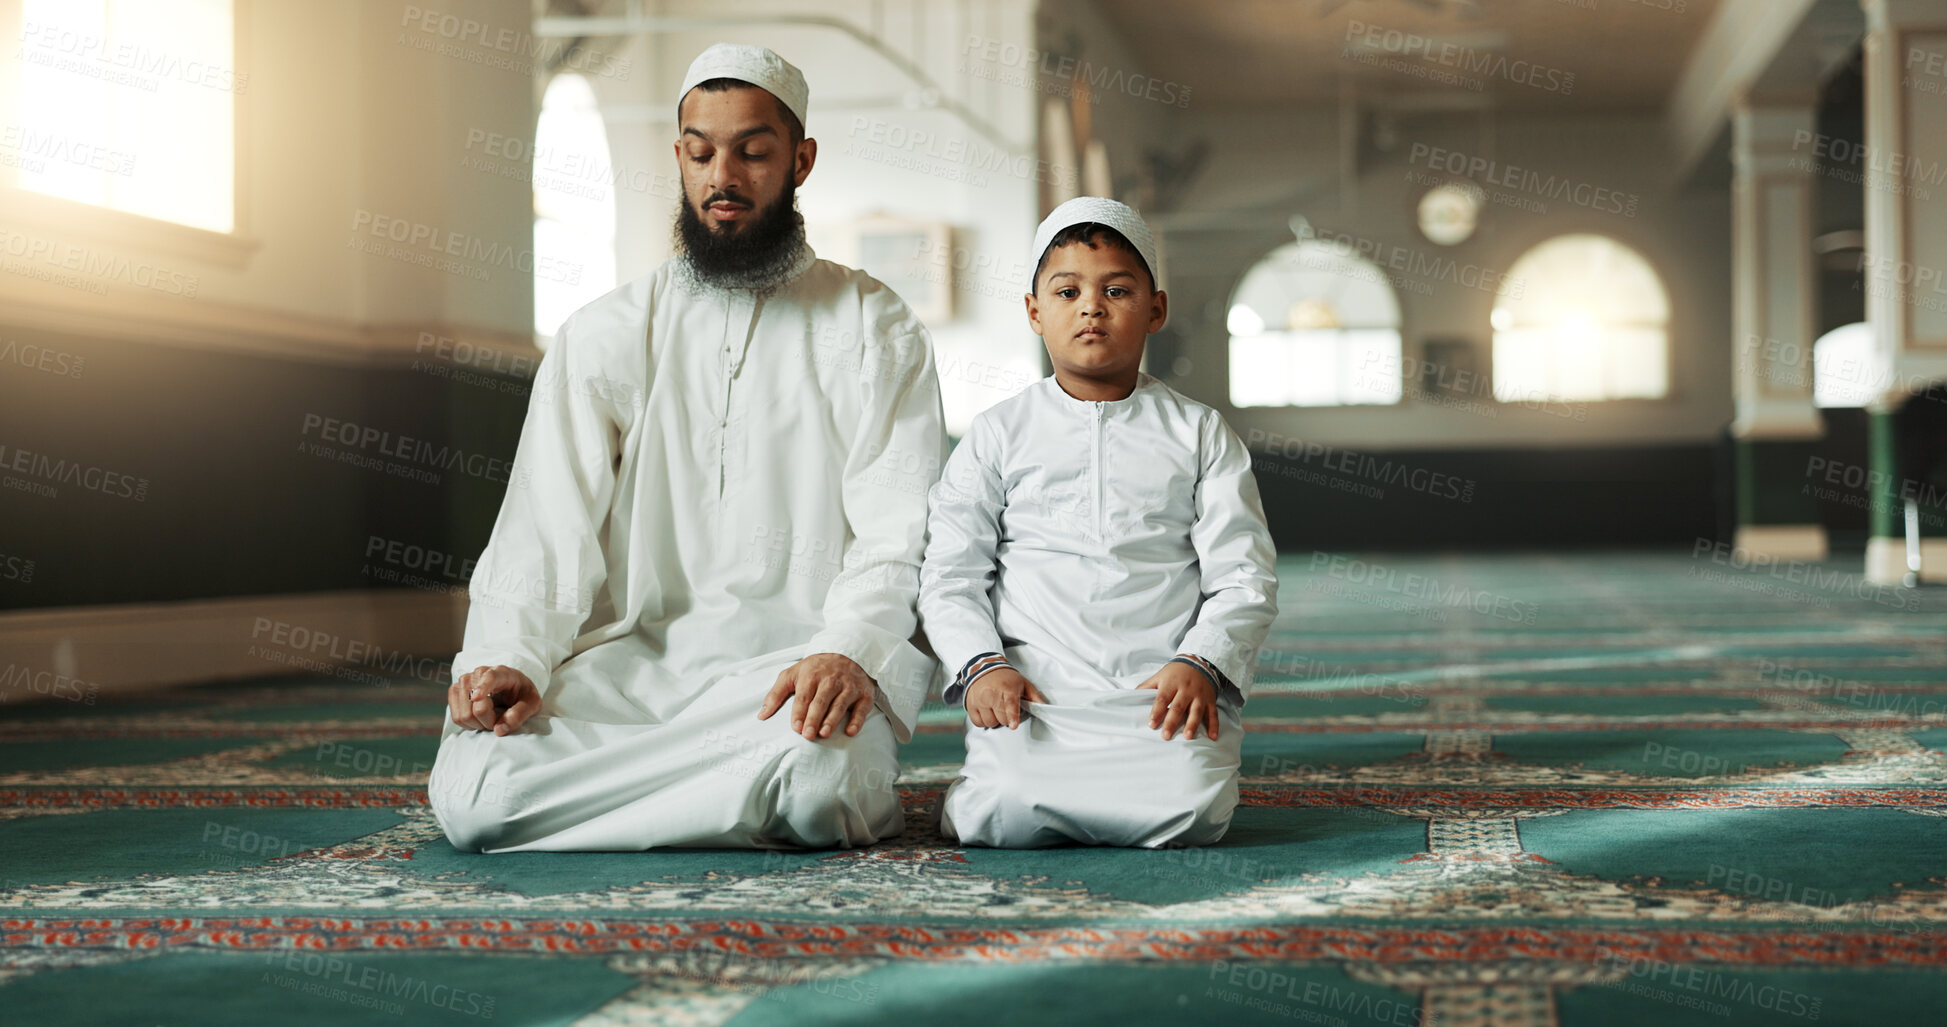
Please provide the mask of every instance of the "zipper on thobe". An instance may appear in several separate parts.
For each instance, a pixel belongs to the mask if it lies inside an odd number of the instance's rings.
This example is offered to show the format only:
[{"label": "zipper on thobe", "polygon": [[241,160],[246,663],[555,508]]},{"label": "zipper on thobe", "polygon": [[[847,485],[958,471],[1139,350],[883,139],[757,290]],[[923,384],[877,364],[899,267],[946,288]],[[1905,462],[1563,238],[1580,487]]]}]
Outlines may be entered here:
[{"label": "zipper on thobe", "polygon": [[1104,477],[1103,420],[1105,405],[1100,402],[1094,402],[1091,429],[1093,460],[1094,511],[1098,539],[1106,540],[1104,510]]}]

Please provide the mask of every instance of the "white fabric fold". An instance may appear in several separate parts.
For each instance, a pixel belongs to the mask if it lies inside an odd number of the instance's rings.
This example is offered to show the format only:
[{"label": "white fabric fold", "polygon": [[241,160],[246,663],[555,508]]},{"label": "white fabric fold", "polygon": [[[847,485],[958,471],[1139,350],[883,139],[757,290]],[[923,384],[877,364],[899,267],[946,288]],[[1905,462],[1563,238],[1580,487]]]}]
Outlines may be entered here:
[{"label": "white fabric fold", "polygon": [[[772,294],[684,288],[671,263],[585,306],[566,322],[540,363],[505,499],[475,574],[464,640],[453,673],[499,664],[519,668],[541,688],[552,737],[623,746],[603,780],[614,795],[653,787],[626,774],[631,734],[581,728],[580,724],[679,726],[724,682],[760,680],[764,688],[743,697],[753,724],[763,691],[789,665],[814,652],[835,652],[855,660],[879,685],[878,719],[888,720],[882,761],[894,767],[892,739],[908,740],[939,666],[916,646],[915,598],[925,534],[925,503],[947,446],[931,344],[926,330],[892,291],[860,271],[808,257],[801,272]],[[556,841],[633,848],[685,842],[616,820],[614,836],[561,831]],[[468,748],[517,747],[476,732]],[[447,717],[441,759],[462,730]],[[788,726],[789,706],[763,725]],[[522,838],[517,844],[549,848],[546,838]],[[890,777],[875,786],[890,796]]]},{"label": "white fabric fold", "polygon": [[[926,635],[950,676],[982,652],[999,652],[1049,699],[1028,711],[1033,728],[967,728],[968,760],[944,807],[966,843],[996,845],[1050,845],[1050,838],[1143,845],[1185,844],[1220,836],[1235,782],[1237,713],[1252,688],[1257,657],[1276,612],[1275,555],[1246,448],[1216,412],[1143,373],[1130,397],[1094,403],[1071,398],[1051,375],[977,416],[932,490],[919,607]],[[1153,693],[1136,689],[1177,654],[1195,654],[1215,665],[1232,685],[1218,697],[1225,721],[1217,743],[1163,738],[1146,724]],[[1133,799],[1126,783],[1133,761],[1159,762],[1161,777],[1145,773],[1142,797]],[[1044,780],[1061,795],[992,783],[997,772],[1008,781]],[[965,701],[956,687],[947,692],[948,702]]]}]

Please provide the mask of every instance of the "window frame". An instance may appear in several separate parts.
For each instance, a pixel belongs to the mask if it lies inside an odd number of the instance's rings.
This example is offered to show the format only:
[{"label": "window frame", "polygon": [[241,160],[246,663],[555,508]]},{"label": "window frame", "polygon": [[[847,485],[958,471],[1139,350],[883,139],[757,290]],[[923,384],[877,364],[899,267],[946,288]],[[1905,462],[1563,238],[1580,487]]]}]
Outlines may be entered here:
[{"label": "window frame", "polygon": [[[1323,411],[1369,409],[1396,409],[1406,405],[1409,395],[1405,386],[1406,340],[1406,309],[1398,290],[1382,268],[1352,248],[1339,245],[1341,256],[1371,270],[1374,283],[1384,287],[1391,299],[1397,322],[1389,326],[1341,326],[1331,330],[1341,335],[1353,331],[1392,331],[1399,339],[1395,364],[1399,369],[1399,396],[1388,402],[1368,402],[1320,404],[1299,404],[1287,402],[1276,404],[1238,404],[1231,391],[1231,369],[1232,345],[1239,337],[1230,332],[1227,320],[1224,333],[1226,366],[1224,387],[1226,403],[1235,410],[1282,410]],[[1236,306],[1245,282],[1265,261],[1288,247],[1302,247],[1307,244],[1334,246],[1333,240],[1327,237],[1311,237],[1282,242],[1257,255],[1245,268],[1229,291],[1223,308],[1226,314]],[[1345,344],[1342,337],[1337,344]]]},{"label": "window frame", "polygon": [[[581,79],[589,91],[603,135],[603,153],[610,176],[607,207],[610,218],[606,243],[613,265],[610,270],[615,281],[569,310],[562,323],[581,305],[624,283],[621,278],[619,249],[621,206],[619,190],[612,177],[616,164],[610,120],[602,105],[602,96],[589,76],[572,69],[563,69],[551,73],[537,84],[538,99],[534,112],[532,135],[537,152],[541,144],[541,124],[546,115],[546,96],[558,80],[570,76]],[[536,202],[529,228],[529,245],[538,265],[541,253],[540,226],[546,220],[565,226],[570,223],[558,217],[543,214]],[[543,333],[537,323],[529,326],[536,348],[544,351],[559,333],[560,324],[551,333]],[[537,274],[532,284],[535,319],[541,315],[539,278]],[[537,198],[541,188],[530,181],[530,195]],[[530,179],[537,179],[541,176],[531,168]]]},{"label": "window frame", "polygon": [[1662,329],[1662,355],[1664,363],[1664,390],[1660,396],[1626,396],[1588,399],[1547,396],[1528,399],[1504,400],[1493,394],[1501,371],[1495,350],[1496,336],[1502,331],[1491,323],[1492,312],[1500,299],[1498,290],[1491,298],[1487,308],[1485,362],[1487,369],[1488,394],[1484,399],[1504,407],[1521,407],[1555,403],[1612,406],[1676,405],[1683,399],[1681,385],[1683,378],[1676,364],[1675,327],[1680,321],[1681,300],[1670,276],[1653,248],[1645,245],[1643,240],[1588,224],[1572,224],[1528,236],[1511,250],[1513,257],[1503,265],[1510,277],[1517,266],[1535,250],[1548,243],[1570,236],[1593,236],[1624,248],[1645,264],[1663,293],[1667,309]]}]

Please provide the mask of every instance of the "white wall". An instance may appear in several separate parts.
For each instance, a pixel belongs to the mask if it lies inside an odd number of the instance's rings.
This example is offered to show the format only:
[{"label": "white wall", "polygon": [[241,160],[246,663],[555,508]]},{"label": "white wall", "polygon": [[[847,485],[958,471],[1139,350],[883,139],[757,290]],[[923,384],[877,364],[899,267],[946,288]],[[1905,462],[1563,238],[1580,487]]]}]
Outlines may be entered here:
[{"label": "white wall", "polygon": [[[1216,144],[1211,163],[1190,193],[1195,205],[1167,219],[1173,264],[1173,320],[1190,335],[1190,372],[1179,386],[1205,400],[1227,405],[1227,335],[1222,324],[1232,288],[1258,256],[1291,239],[1288,216],[1301,213],[1320,234],[1345,234],[1384,257],[1452,263],[1431,274],[1398,273],[1406,372],[1416,369],[1420,342],[1429,336],[1458,336],[1474,341],[1487,367],[1493,291],[1456,282],[1479,275],[1498,283],[1527,248],[1557,234],[1594,231],[1635,246],[1658,271],[1671,298],[1670,396],[1665,400],[1531,406],[1494,404],[1487,382],[1455,404],[1405,401],[1394,407],[1230,409],[1231,425],[1341,445],[1376,448],[1608,445],[1714,440],[1730,417],[1729,196],[1664,190],[1663,155],[1652,118],[1611,115],[1577,119],[1500,116],[1486,133],[1473,115],[1432,115],[1402,120],[1391,152],[1363,151],[1355,190],[1340,185],[1336,113],[1269,107],[1206,112],[1194,128]],[[1490,202],[1475,236],[1455,247],[1437,247],[1417,235],[1414,209],[1436,147],[1634,198],[1634,217],[1525,191],[1496,187],[1505,197],[1545,204],[1545,213]]]},{"label": "white wall", "polygon": [[[1220,408],[1240,434],[1254,430],[1367,449],[1659,444],[1714,440],[1730,419],[1729,196],[1724,190],[1672,191],[1667,185],[1669,161],[1656,116],[1609,113],[1562,117],[1437,112],[1398,117],[1390,150],[1362,144],[1350,189],[1342,177],[1338,107],[1267,98],[1251,105],[1211,103],[1190,83],[1187,107],[1109,96],[1097,105],[1096,132],[1111,144],[1119,196],[1143,204],[1138,164],[1143,147],[1182,147],[1200,139],[1209,145],[1206,164],[1173,207],[1143,207],[1161,237],[1171,299],[1172,359],[1149,364],[1181,390]],[[1503,275],[1528,247],[1556,234],[1586,231],[1611,235],[1637,248],[1656,267],[1671,298],[1669,399],[1545,406],[1495,405],[1487,382],[1463,404],[1405,401],[1393,407],[1231,409],[1228,402],[1226,313],[1231,293],[1252,262],[1294,237],[1287,223],[1300,214],[1321,232],[1345,233],[1382,253],[1446,259],[1458,268]],[[1540,201],[1546,213],[1490,203],[1475,237],[1453,248],[1437,247],[1418,236],[1413,217],[1433,146],[1634,197],[1633,217],[1503,188],[1510,198]],[[1401,274],[1405,370],[1416,369],[1420,342],[1430,335],[1473,339],[1487,367],[1493,294],[1428,275]],[[1079,40],[1091,59],[1141,67],[1094,0],[1048,0],[1042,14],[1044,38]]]},{"label": "white wall", "polygon": [[[803,70],[810,88],[807,134],[819,143],[818,163],[797,196],[814,246],[823,256],[848,261],[845,226],[852,218],[875,215],[951,224],[954,251],[940,253],[940,265],[1023,261],[1036,221],[1032,91],[965,72],[960,57],[972,39],[1031,39],[1031,6],[1026,0],[991,3],[854,3],[781,3],[766,8],[773,13],[836,16],[870,31],[880,10],[880,37],[924,66],[944,96],[954,97],[997,128],[1006,150],[946,109],[911,105],[919,87],[885,59],[845,33],[822,27],[752,24],[714,30],[646,34],[613,43],[632,63],[631,75],[591,77],[609,126],[609,144],[616,163],[631,173],[618,193],[618,275],[623,281],[650,272],[671,254],[671,228],[678,192],[674,152],[676,92],[693,57],[715,41],[767,45]],[[1026,326],[1019,294],[1007,273],[960,273],[950,317],[931,321],[949,430],[959,434],[975,413],[1039,376],[1037,341]],[[652,14],[699,17],[723,11],[721,4],[677,1],[645,5]],[[887,281],[897,292],[914,294],[923,283]]]},{"label": "white wall", "polygon": [[[780,2],[770,11],[846,18],[917,59],[943,92],[995,125],[1009,159],[975,164],[995,144],[946,109],[926,105],[907,76],[853,39],[827,28],[775,25],[590,39],[580,62],[601,97],[619,182],[496,151],[482,138],[531,142],[539,95],[527,0],[476,0],[464,9],[488,34],[513,33],[512,47],[481,43],[414,20],[404,0],[243,0],[238,65],[249,72],[240,136],[245,234],[260,244],[240,266],[171,256],[200,283],[196,300],[176,303],[365,325],[429,324],[525,339],[532,322],[532,273],[491,263],[461,277],[353,248],[362,211],[525,256],[532,248],[530,174],[551,172],[616,190],[618,273],[626,281],[667,259],[678,178],[673,154],[675,93],[691,57],[717,39],[768,44],[803,68],[811,84],[810,134],[821,142],[819,164],[799,196],[820,252],[845,260],[842,225],[870,213],[950,224],[956,269],[953,314],[932,321],[950,429],[960,432],[975,413],[1041,375],[1042,351],[1021,310],[1032,229],[1050,203],[1078,189],[1076,166],[1050,167],[1039,125],[1046,102],[1066,103],[1067,80],[1039,73],[1024,51],[1047,50],[1123,74],[1149,73],[1093,0]],[[1141,205],[1158,228],[1172,299],[1172,322],[1150,367],[1196,397],[1227,409],[1224,314],[1233,285],[1258,256],[1290,238],[1285,221],[1301,213],[1319,228],[1503,272],[1529,244],[1561,231],[1607,231],[1639,247],[1662,272],[1673,299],[1671,398],[1658,402],[1589,404],[1580,421],[1513,406],[1485,412],[1409,401],[1390,408],[1227,410],[1234,426],[1366,447],[1628,444],[1712,439],[1729,417],[1728,196],[1720,190],[1669,193],[1662,184],[1666,158],[1651,116],[1499,117],[1485,134],[1473,114],[1403,117],[1391,152],[1362,151],[1356,192],[1342,190],[1337,111],[1292,103],[1214,104],[1190,81],[1186,107],[1106,90],[1087,107],[1092,135],[1106,143],[1114,193]],[[1477,238],[1447,251],[1420,240],[1412,226],[1414,145],[1442,146],[1639,195],[1637,217],[1618,217],[1552,201],[1546,215],[1491,204]],[[1400,293],[1408,356],[1427,335],[1463,335],[1487,347],[1490,294],[1435,282],[1432,294]],[[1172,207],[1149,188],[1148,150],[1175,150],[1203,141],[1209,162]],[[702,17],[722,9],[706,0],[645,3],[650,13]],[[14,293],[40,287],[9,278]]]}]

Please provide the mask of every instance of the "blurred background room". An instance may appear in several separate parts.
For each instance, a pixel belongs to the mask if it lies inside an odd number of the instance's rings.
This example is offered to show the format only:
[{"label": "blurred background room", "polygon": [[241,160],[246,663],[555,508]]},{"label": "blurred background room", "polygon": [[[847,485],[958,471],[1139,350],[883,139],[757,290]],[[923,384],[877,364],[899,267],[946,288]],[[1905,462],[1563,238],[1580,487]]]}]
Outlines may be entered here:
[{"label": "blurred background room", "polygon": [[[86,991],[171,994],[144,1023],[210,1010],[218,1020],[290,999],[302,1023],[361,1012],[290,988],[220,984],[235,967],[178,967],[201,984],[178,995],[122,957],[147,946],[216,961],[234,924],[161,931],[143,915],[379,916],[397,896],[436,919],[453,881],[481,873],[424,830],[423,783],[473,570],[495,521],[527,405],[529,383],[568,314],[671,258],[678,89],[690,60],[717,40],[764,44],[800,67],[808,80],[817,167],[797,194],[813,247],[892,286],[927,324],[949,432],[1050,372],[1022,313],[1034,225],[1074,195],[1112,195],[1155,226],[1170,297],[1168,327],[1150,338],[1145,369],[1221,413],[1251,450],[1284,581],[1246,789],[1295,821],[1263,821],[1237,844],[1281,846],[1295,833],[1338,840],[1266,856],[1279,888],[1311,887],[1303,876],[1418,873],[1453,851],[1499,854],[1495,878],[1575,873],[1625,890],[1691,887],[1628,902],[1608,941],[1552,935],[1531,960],[1495,943],[1458,955],[1335,957],[1312,917],[1353,916],[1283,899],[1197,907],[1198,924],[1271,916],[1286,955],[1251,964],[1394,998],[1416,1023],[1592,1023],[1602,1002],[1638,1002],[1643,1017],[1703,1015],[1664,998],[1593,987],[1644,981],[1632,959],[1707,968],[1827,1001],[1826,1022],[1910,1022],[1903,1004],[1946,999],[1938,853],[1947,852],[1947,4],[1938,0],[0,0],[0,1003],[59,1018]],[[817,991],[785,965],[735,962],[706,972],[606,949],[564,991],[580,1006],[520,1004],[552,991],[470,958],[459,927],[439,934],[440,967],[372,960],[388,974],[417,973],[486,995],[500,982],[501,1023],[667,1015],[679,998],[723,1013],[783,1015],[752,996],[789,987]],[[1129,1018],[1245,1016],[1238,1001],[1202,996],[1254,956],[1216,945],[1155,994],[1114,975],[1138,963],[1084,944],[1107,977],[927,977],[889,949],[853,949],[833,973],[884,985],[885,1004],[838,1013],[950,1021],[966,997],[1023,988]],[[1771,798],[1623,802],[1591,837],[1570,837],[1588,810],[1546,817],[1487,809],[1461,846],[1431,809],[1459,798],[1387,787],[1858,788],[1790,821]],[[1403,883],[1387,924],[1440,908],[1483,929],[1601,919],[1600,903],[1565,885],[1527,911],[1440,903],[1474,878]],[[931,709],[906,787],[915,803],[957,759],[957,710]],[[1070,857],[991,871],[1008,880],[1050,875],[1102,903],[1074,916],[1145,916]],[[663,872],[579,869],[491,883],[533,897],[609,886],[630,889]],[[417,882],[346,898],[299,866],[320,852]],[[669,918],[744,915],[845,919],[821,890],[793,912],[703,902]],[[77,891],[165,872],[191,899]],[[1781,882],[1796,921],[1730,885],[1732,870]],[[1721,947],[1649,935],[1657,917],[1734,932]],[[813,871],[815,858],[746,855],[748,881]],[[1791,1022],[1795,1014],[1750,1000],[1698,1022]],[[250,936],[243,948],[340,945],[299,927]],[[931,878],[859,883],[867,912]],[[1816,921],[1824,935],[1768,950],[1765,930]],[[56,941],[68,920],[107,917],[97,940]],[[1847,866],[1843,839],[1872,839],[1875,866]],[[1214,871],[1239,896],[1271,879]]]}]

